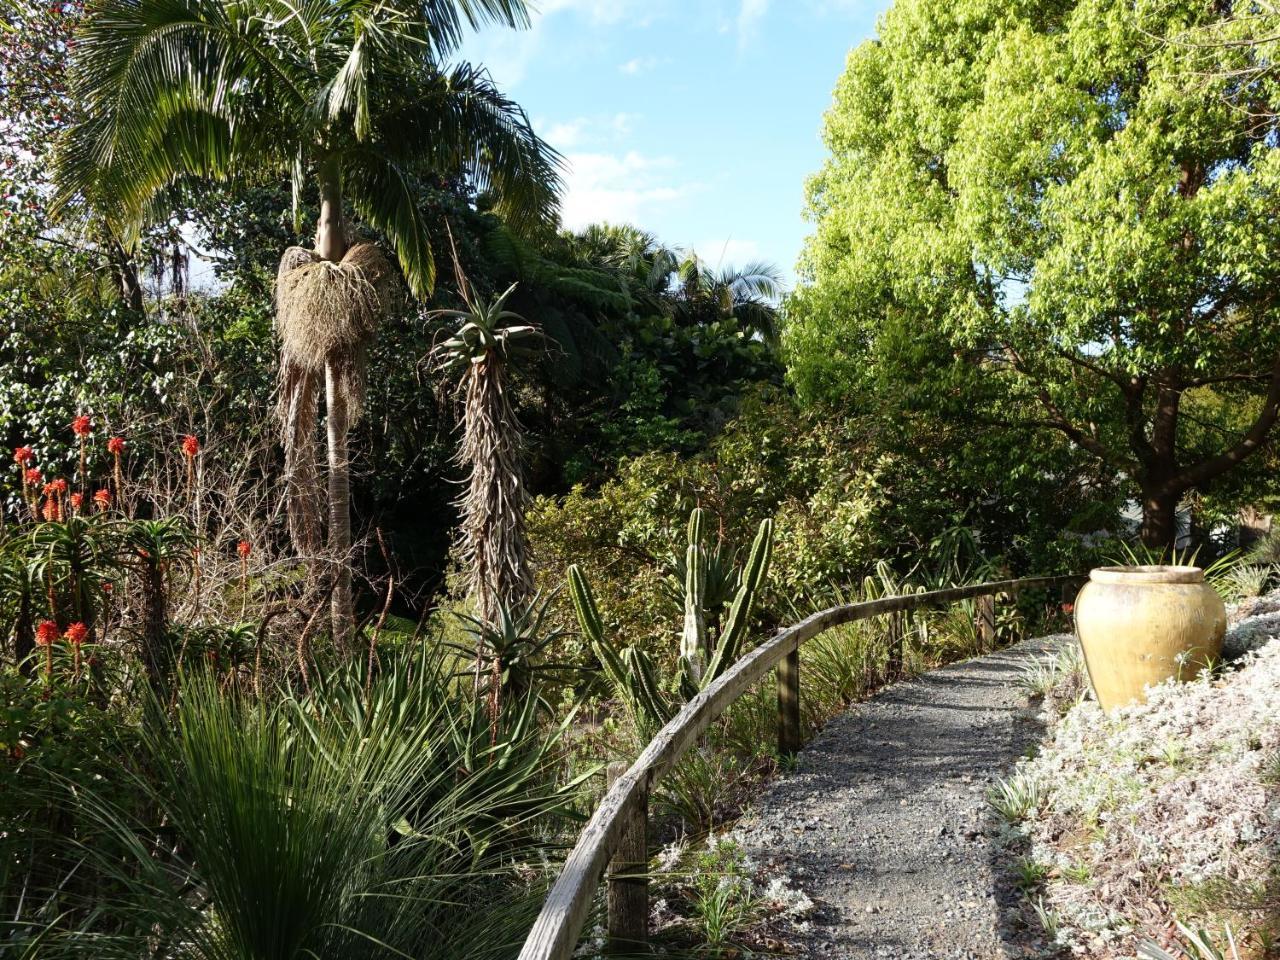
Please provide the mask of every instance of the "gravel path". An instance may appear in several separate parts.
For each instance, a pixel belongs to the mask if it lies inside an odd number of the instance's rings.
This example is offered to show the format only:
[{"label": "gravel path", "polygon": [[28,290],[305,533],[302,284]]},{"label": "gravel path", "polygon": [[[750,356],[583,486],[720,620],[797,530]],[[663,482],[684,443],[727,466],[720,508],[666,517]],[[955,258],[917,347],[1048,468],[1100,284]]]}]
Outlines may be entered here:
[{"label": "gravel path", "polygon": [[986,791],[1037,739],[1042,730],[1016,680],[1030,657],[1043,654],[1065,638],[1031,640],[1004,651],[940,669],[895,686],[833,720],[801,753],[796,771],[777,779],[735,831],[752,858],[786,875],[820,905],[801,955],[825,958],[971,958],[977,960],[1031,956],[1035,951],[1011,921],[1018,895],[995,846],[996,821],[986,804]]}]

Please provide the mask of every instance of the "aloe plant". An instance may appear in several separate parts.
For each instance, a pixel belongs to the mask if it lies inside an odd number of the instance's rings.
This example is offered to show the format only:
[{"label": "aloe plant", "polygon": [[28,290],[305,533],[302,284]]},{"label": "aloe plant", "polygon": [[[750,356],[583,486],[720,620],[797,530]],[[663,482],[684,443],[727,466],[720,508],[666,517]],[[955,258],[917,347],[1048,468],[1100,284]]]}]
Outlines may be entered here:
[{"label": "aloe plant", "polygon": [[672,684],[664,684],[651,657],[643,650],[623,642],[606,629],[587,578],[576,563],[568,569],[569,590],[582,633],[599,660],[606,678],[641,726],[659,726],[669,721],[682,704],[716,680],[737,659],[760,589],[766,577],[771,556],[773,520],[762,521],[746,561],[740,572],[730,564],[730,577],[717,569],[717,579],[736,584],[727,615],[720,624],[715,607],[709,604],[709,571],[717,568],[723,557],[718,546],[709,549],[705,543],[705,514],[700,508],[691,512],[683,568],[684,592],[684,621],[680,637],[678,673]]}]

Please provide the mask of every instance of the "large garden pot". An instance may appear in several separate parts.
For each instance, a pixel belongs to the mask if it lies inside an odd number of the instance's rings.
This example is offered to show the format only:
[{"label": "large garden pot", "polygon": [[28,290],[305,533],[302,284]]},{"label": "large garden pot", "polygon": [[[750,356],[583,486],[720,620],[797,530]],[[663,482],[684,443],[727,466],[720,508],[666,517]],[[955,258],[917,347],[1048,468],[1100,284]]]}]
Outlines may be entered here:
[{"label": "large garden pot", "polygon": [[1173,678],[1187,681],[1197,676],[1209,661],[1220,658],[1226,626],[1226,611],[1221,597],[1205,582],[1201,568],[1182,566],[1136,566],[1096,568],[1078,595],[1074,607],[1076,627],[1095,694],[1102,708],[1108,711],[1145,698],[1145,687]]}]

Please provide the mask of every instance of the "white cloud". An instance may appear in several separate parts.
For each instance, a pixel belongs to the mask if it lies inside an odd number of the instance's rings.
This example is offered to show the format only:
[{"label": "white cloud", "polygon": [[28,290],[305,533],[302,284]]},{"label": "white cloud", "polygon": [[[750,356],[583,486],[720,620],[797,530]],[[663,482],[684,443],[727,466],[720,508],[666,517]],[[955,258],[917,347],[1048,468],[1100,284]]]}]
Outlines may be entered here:
[{"label": "white cloud", "polygon": [[755,34],[757,26],[768,10],[770,0],[741,0],[737,23],[738,38],[740,46],[745,46]]},{"label": "white cloud", "polygon": [[658,58],[650,56],[648,57],[636,57],[620,65],[618,69],[622,73],[626,75],[634,76],[653,70],[658,64]]},{"label": "white cloud", "polygon": [[619,112],[611,115],[600,115],[593,117],[578,117],[568,120],[553,122],[541,117],[534,118],[534,128],[553,146],[562,151],[591,147],[600,148],[607,146],[612,147],[624,141],[629,137],[641,115],[627,112]]},{"label": "white cloud", "polygon": [[509,92],[523,81],[533,60],[545,52],[546,20],[556,15],[576,16],[585,20],[594,27],[615,25],[624,21],[630,26],[647,26],[655,19],[662,4],[656,0],[541,0],[531,12],[531,27],[525,30],[491,28],[480,31],[468,37],[464,49],[464,59],[485,64],[500,87]]},{"label": "white cloud", "polygon": [[[557,149],[563,151],[572,149],[581,145],[589,122],[586,118],[577,118],[569,121],[556,123],[546,128],[542,134],[545,140]],[[541,129],[543,125],[539,124],[534,129]]]},{"label": "white cloud", "polygon": [[655,207],[669,204],[686,196],[694,189],[692,184],[671,183],[670,176],[675,165],[672,159],[647,157],[635,151],[622,154],[581,152],[567,154],[566,188],[561,210],[563,224],[571,230],[602,221],[625,223],[644,222],[648,213]]}]

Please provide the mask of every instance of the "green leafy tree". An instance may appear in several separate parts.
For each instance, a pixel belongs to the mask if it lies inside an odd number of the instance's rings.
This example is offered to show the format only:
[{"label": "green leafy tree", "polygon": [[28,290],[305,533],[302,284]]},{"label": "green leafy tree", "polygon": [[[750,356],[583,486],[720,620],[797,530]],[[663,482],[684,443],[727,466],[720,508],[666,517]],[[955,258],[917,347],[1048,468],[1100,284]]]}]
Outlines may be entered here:
[{"label": "green leafy tree", "polygon": [[1161,548],[1174,542],[1179,501],[1231,472],[1266,443],[1280,411],[1280,316],[1274,295],[1280,276],[1280,236],[1274,228],[1280,181],[1272,86],[1267,74],[1212,69],[1203,59],[1247,57],[1237,46],[1201,46],[1195,70],[1178,38],[1222,15],[1221,6],[1189,0],[1025,0],[901,0],[881,20],[880,36],[853,51],[826,120],[825,139],[832,156],[809,186],[809,213],[818,226],[801,261],[803,285],[791,301],[786,339],[791,377],[804,398],[839,404],[884,384],[877,369],[894,340],[940,342],[939,358],[899,388],[954,410],[978,427],[1054,430],[1139,488],[1145,543]]},{"label": "green leafy tree", "polygon": [[347,432],[363,391],[364,360],[385,300],[368,292],[385,284],[385,270],[355,237],[350,212],[390,239],[410,289],[421,297],[434,285],[434,261],[417,202],[416,179],[426,174],[464,175],[493,196],[495,207],[520,226],[547,223],[554,217],[557,181],[555,153],[534,134],[523,111],[499,92],[483,71],[465,63],[445,68],[442,61],[457,48],[464,28],[492,21],[514,27],[528,23],[523,0],[412,3],[371,0],[295,5],[273,0],[99,0],[87,13],[73,57],[72,94],[84,112],[65,140],[58,171],[63,203],[83,197],[128,236],[173,187],[201,180],[257,180],[282,174],[292,179],[295,213],[312,190],[318,204],[315,251],[288,250],[281,264],[281,279],[306,280],[309,293],[292,297],[282,361],[282,409],[295,543],[306,553],[318,546],[317,473],[313,451],[319,392],[325,395],[328,425],[328,553],[336,571],[332,595],[334,635],[341,641],[351,630],[350,527]]}]

